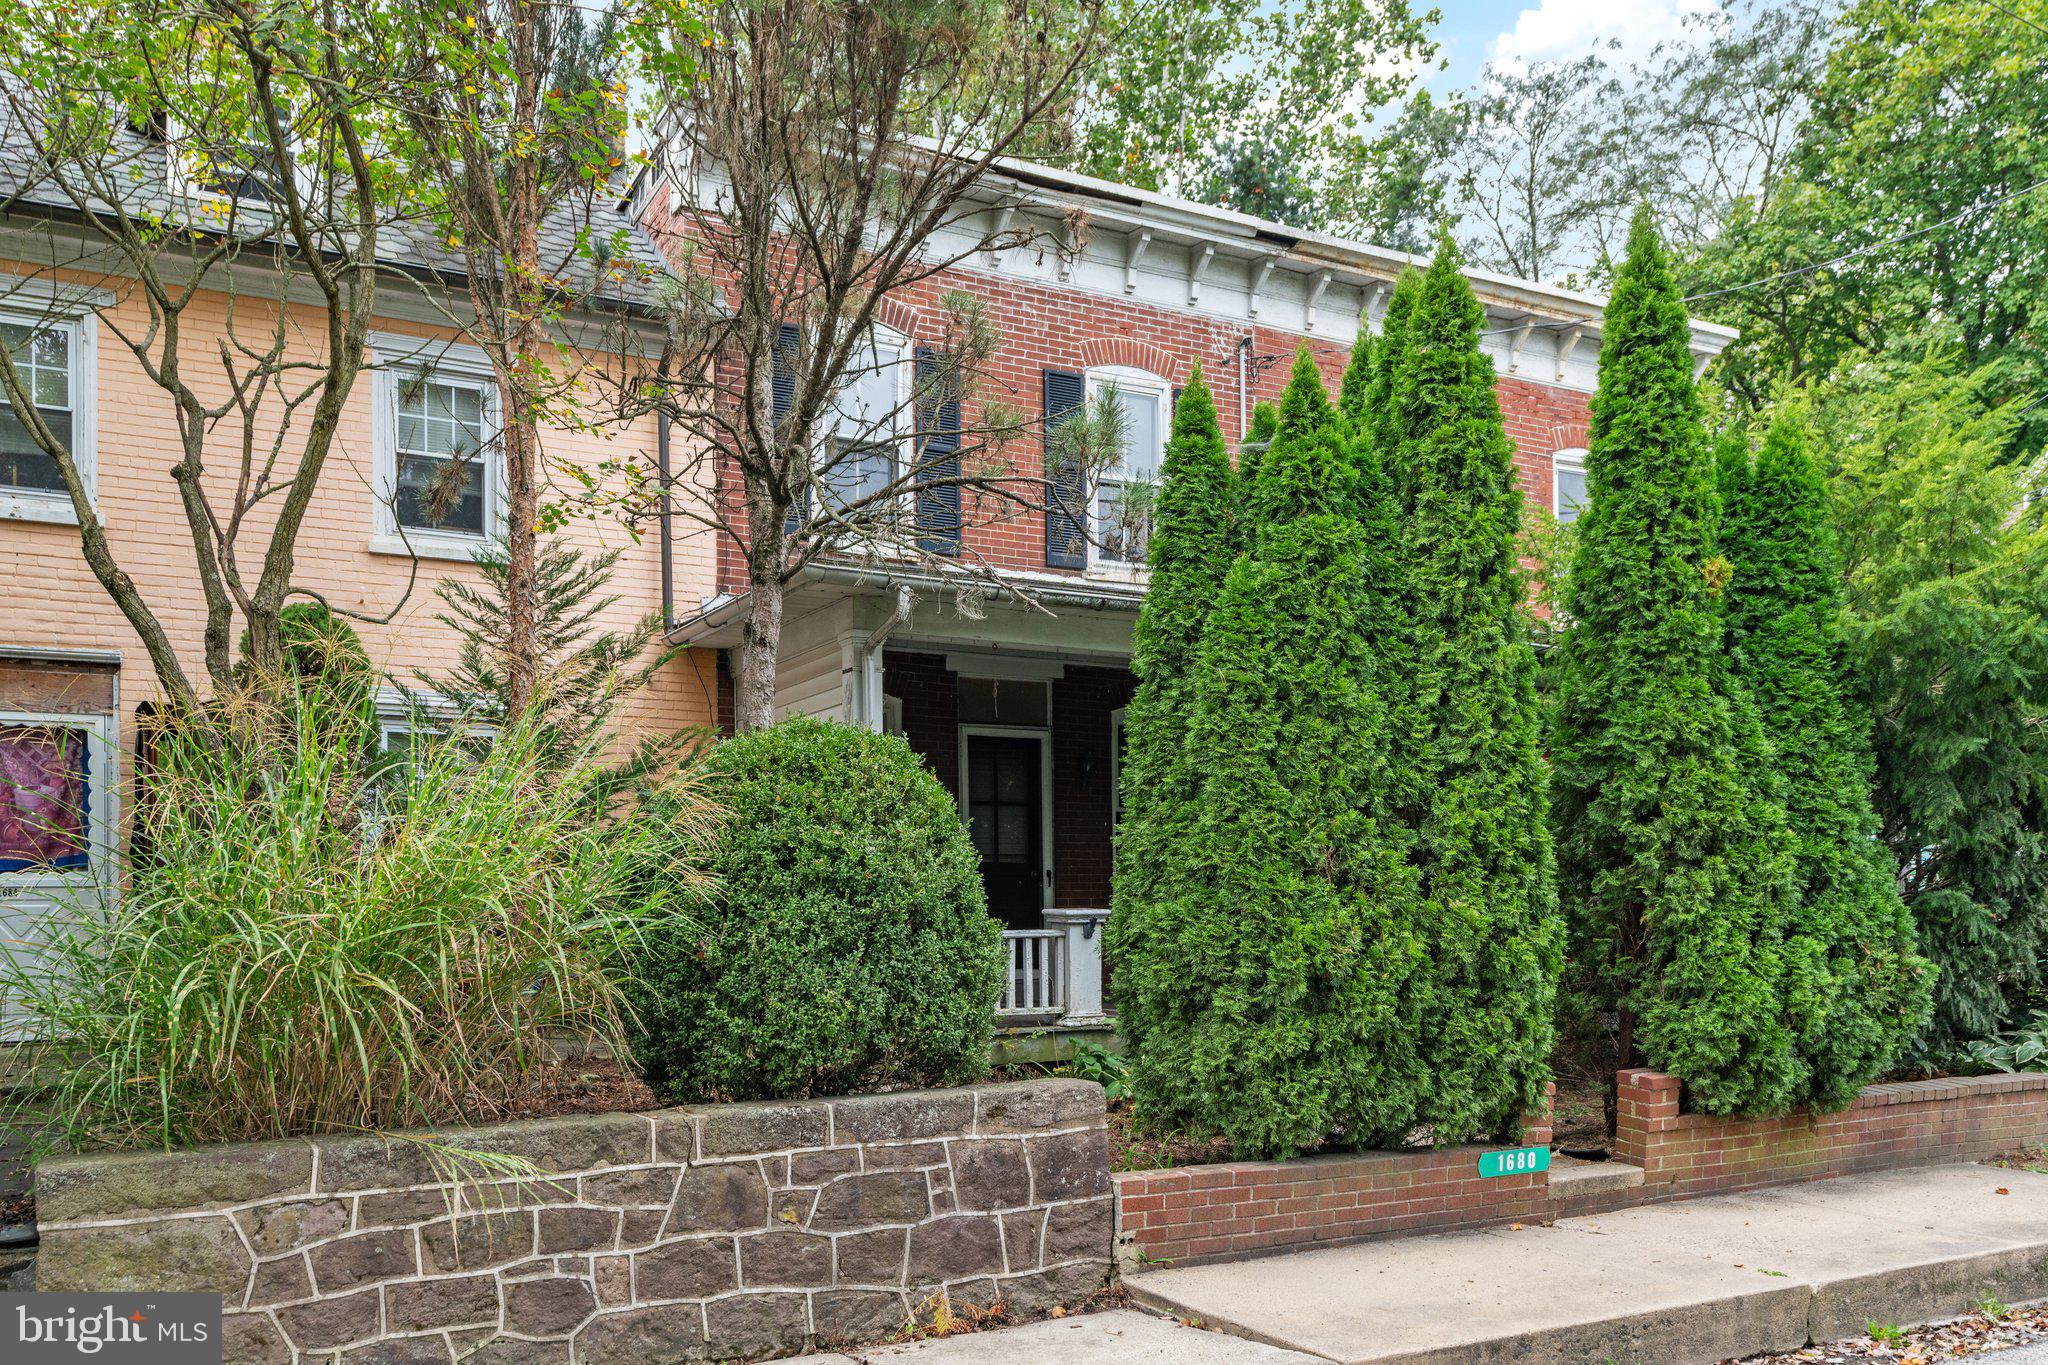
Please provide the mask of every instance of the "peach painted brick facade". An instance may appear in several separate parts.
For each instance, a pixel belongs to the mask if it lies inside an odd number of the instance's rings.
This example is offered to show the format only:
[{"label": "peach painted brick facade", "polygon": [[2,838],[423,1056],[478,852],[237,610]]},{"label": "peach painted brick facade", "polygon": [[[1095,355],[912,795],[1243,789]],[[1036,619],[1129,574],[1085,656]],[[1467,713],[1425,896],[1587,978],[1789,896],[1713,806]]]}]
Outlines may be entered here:
[{"label": "peach painted brick facade", "polygon": [[[440,604],[431,589],[443,577],[475,581],[479,574],[468,563],[424,559],[408,596],[409,559],[369,550],[375,527],[372,375],[365,373],[352,390],[339,436],[298,540],[295,581],[319,591],[338,607],[371,615],[395,614],[388,624],[354,623],[376,664],[408,683],[416,670],[448,669],[458,644],[455,634],[434,619]],[[98,505],[114,554],[163,622],[192,675],[203,678],[201,638],[204,616],[186,523],[170,475],[178,438],[170,401],[140,370],[135,358],[103,319],[97,323]],[[75,526],[0,519],[0,575],[8,585],[0,655],[17,646],[122,650],[121,701],[131,741],[134,705],[154,693],[153,673],[139,641],[85,565]],[[604,618],[618,627],[661,607],[657,532],[648,532],[638,544],[616,523],[579,520],[561,534],[584,548],[624,547],[611,589],[620,599]],[[710,721],[715,687],[711,655],[699,650],[676,659],[628,709],[630,726],[669,729]],[[203,301],[187,319],[186,366],[208,403],[222,400],[227,384],[211,351],[227,328],[226,300],[217,296]],[[548,437],[549,457],[591,463],[626,446],[652,452],[656,432],[652,421],[602,436],[557,430]],[[683,530],[674,544],[677,599],[692,602],[711,590],[714,558],[708,536]],[[233,477],[239,428],[227,421],[209,439],[209,477],[224,489]],[[243,575],[254,581],[275,501],[258,510],[241,539]],[[294,307],[288,319],[301,355],[317,356],[322,314]],[[124,329],[139,329],[145,319],[139,302],[123,297],[107,314]],[[236,300],[238,330],[244,337],[266,325],[253,315],[266,306],[246,296]],[[377,330],[435,336],[433,329],[392,322]],[[108,290],[114,283],[95,278],[85,283]]]}]

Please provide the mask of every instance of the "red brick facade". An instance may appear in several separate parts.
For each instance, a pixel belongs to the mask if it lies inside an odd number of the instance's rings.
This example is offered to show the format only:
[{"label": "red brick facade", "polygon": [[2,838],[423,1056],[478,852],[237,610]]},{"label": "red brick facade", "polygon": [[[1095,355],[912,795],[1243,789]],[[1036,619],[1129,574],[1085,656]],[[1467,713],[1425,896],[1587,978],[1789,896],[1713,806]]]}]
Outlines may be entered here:
[{"label": "red brick facade", "polygon": [[[1552,1219],[1546,1173],[1480,1177],[1478,1161],[1486,1146],[1330,1155],[1288,1161],[1248,1162],[1116,1174],[1118,1255],[1127,1263],[1152,1259],[1181,1265],[1420,1232],[1437,1232]],[[1547,1110],[1524,1121],[1523,1143],[1547,1146],[1552,1132]]]},{"label": "red brick facade", "polygon": [[1665,1200],[1919,1164],[1975,1160],[2048,1140],[2048,1074],[2026,1074],[1947,1079],[1871,1086],[1847,1109],[1833,1114],[1796,1113],[1776,1118],[1740,1119],[1681,1112],[1678,1078],[1637,1068],[1619,1073],[1615,1158],[1643,1168],[1640,1200]]},{"label": "red brick facade", "polygon": [[[979,299],[999,342],[963,408],[964,429],[983,427],[983,407],[994,402],[1035,420],[1043,411],[1043,373],[1114,365],[1138,368],[1179,384],[1198,362],[1215,397],[1225,436],[1233,445],[1242,437],[1240,418],[1256,400],[1279,398],[1297,347],[1307,342],[1333,392],[1348,361],[1348,345],[1296,331],[958,265],[896,292],[884,303],[882,320],[914,341],[940,342],[949,316],[945,296],[961,291]],[[1517,464],[1526,494],[1534,504],[1551,506],[1550,452],[1583,442],[1588,394],[1511,375],[1500,379],[1498,389],[1507,429],[1518,448]],[[1000,568],[1046,572],[1044,517],[1007,499],[969,493],[964,510],[967,558]],[[1018,481],[1043,478],[1042,451],[1028,438],[1005,447],[1000,458]],[[741,591],[746,579],[736,545],[719,536],[719,589]],[[678,241],[661,194],[644,217],[655,240],[666,247]]]}]

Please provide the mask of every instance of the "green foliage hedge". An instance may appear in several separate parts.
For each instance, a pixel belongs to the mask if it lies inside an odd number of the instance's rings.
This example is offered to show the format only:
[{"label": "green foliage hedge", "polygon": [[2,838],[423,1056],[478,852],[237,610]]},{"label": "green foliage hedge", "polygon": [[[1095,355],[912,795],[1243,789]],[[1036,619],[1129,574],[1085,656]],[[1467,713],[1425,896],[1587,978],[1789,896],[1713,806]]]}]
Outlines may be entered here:
[{"label": "green foliage hedge", "polygon": [[1721,452],[1723,504],[1720,545],[1730,569],[1724,604],[1729,656],[1763,719],[1795,851],[1797,881],[1787,933],[1784,997],[1805,1082],[1802,1094],[1828,1110],[1842,1107],[1895,1063],[1927,1019],[1931,982],[1928,964],[1916,954],[1913,922],[1899,894],[1889,849],[1875,838],[1869,714],[1850,700],[1842,653],[1843,573],[1824,482],[1795,419],[1774,422],[1752,469],[1743,443]]},{"label": "green foliage hedge", "polygon": [[1118,917],[1142,917],[1144,949],[1116,960],[1118,1002],[1133,1051],[1132,1087],[1148,1115],[1228,1134],[1243,1152],[1289,1154],[1340,1133],[1361,1143],[1401,1141],[1413,1124],[1421,1087],[1408,986],[1420,959],[1407,869],[1372,807],[1386,784],[1387,728],[1360,622],[1367,600],[1367,577],[1341,428],[1305,351],[1283,402],[1279,427],[1247,503],[1259,516],[1250,550],[1231,567],[1208,619],[1189,689],[1188,764],[1201,778],[1200,796],[1171,834],[1181,848],[1176,873],[1142,904],[1119,899]]},{"label": "green foliage hedge", "polygon": [[1711,1112],[1782,1110],[1800,1094],[1803,1080],[1780,997],[1784,940],[1796,866],[1782,811],[1765,785],[1768,753],[1757,714],[1727,676],[1714,583],[1715,471],[1691,369],[1689,320],[1647,213],[1639,213],[1606,315],[1587,461],[1590,505],[1578,522],[1564,604],[1572,623],[1560,645],[1553,741],[1553,808],[1562,901],[1572,918],[1572,956],[1581,992],[1620,1020],[1620,1051],[1683,1077],[1695,1104]]},{"label": "green foliage hedge", "polygon": [[728,815],[711,864],[719,887],[693,923],[655,937],[638,964],[636,1056],[656,1093],[672,1101],[800,1097],[890,1086],[944,1085],[976,1080],[985,1073],[1005,961],[1000,924],[987,913],[976,857],[955,802],[901,738],[803,717],[724,741],[707,758],[711,790]]}]

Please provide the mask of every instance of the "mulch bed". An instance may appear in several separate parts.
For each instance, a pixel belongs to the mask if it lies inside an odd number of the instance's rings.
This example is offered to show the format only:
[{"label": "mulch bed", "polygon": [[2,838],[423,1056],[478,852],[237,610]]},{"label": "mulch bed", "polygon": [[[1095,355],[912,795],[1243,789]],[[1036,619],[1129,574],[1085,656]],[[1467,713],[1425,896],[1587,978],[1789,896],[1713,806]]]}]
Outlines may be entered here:
[{"label": "mulch bed", "polygon": [[566,1060],[534,1074],[512,1097],[507,1119],[520,1120],[570,1115],[646,1111],[664,1107],[648,1086],[637,1076],[609,1058],[578,1058]]},{"label": "mulch bed", "polygon": [[1108,1128],[1111,1151],[1111,1169],[1119,1172],[1170,1168],[1231,1161],[1234,1153],[1229,1140],[1221,1137],[1201,1138],[1175,1132],[1160,1134],[1141,1130],[1135,1121],[1130,1100],[1113,1101],[1108,1108]]},{"label": "mulch bed", "polygon": [[2048,1339],[2048,1306],[2018,1309],[1995,1308],[1996,1316],[1981,1313],[1946,1323],[1906,1330],[1900,1342],[1881,1342],[1872,1337],[1852,1338],[1791,1352],[1748,1357],[1744,1365],[1793,1365],[1831,1365],[1835,1362],[1885,1361],[1903,1365],[1928,1365],[1933,1362],[1975,1357]]}]

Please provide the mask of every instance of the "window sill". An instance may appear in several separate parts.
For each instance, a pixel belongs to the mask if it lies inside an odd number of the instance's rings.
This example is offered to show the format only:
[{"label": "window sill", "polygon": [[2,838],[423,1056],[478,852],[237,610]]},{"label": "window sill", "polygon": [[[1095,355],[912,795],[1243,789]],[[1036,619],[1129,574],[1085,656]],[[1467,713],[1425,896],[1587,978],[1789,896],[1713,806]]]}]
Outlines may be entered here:
[{"label": "window sill", "polygon": [[1146,586],[1149,581],[1149,569],[1146,565],[1093,562],[1086,567],[1085,576],[1089,580]]},{"label": "window sill", "polygon": [[377,533],[369,539],[367,547],[371,553],[406,558],[454,562],[474,562],[491,544],[483,538],[446,536],[415,533],[403,538],[396,534]]},{"label": "window sill", "polygon": [[0,494],[0,520],[10,520],[76,526],[79,521],[68,495],[40,495],[29,493]]}]

